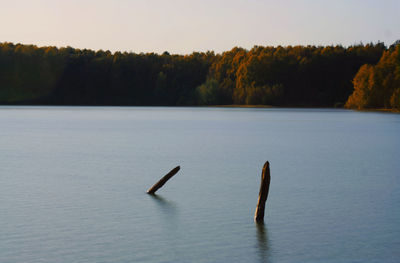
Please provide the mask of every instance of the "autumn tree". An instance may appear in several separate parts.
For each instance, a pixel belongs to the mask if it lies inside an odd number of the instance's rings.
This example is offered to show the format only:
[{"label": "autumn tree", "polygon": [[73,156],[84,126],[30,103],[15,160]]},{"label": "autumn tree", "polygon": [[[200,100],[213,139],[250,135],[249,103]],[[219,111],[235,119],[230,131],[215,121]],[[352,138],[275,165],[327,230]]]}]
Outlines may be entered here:
[{"label": "autumn tree", "polygon": [[348,99],[346,103],[346,107],[359,109],[368,108],[400,108],[399,104],[400,84],[400,45],[399,45],[384,52],[380,60],[375,66],[366,64],[361,67],[353,81],[354,87],[354,91]]}]

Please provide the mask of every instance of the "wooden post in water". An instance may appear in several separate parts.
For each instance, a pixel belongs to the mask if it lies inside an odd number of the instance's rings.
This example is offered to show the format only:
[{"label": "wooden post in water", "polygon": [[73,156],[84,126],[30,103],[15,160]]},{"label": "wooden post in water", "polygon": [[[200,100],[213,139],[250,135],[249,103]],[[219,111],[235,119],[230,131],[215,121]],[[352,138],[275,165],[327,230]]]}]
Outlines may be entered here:
[{"label": "wooden post in water", "polygon": [[155,194],[156,191],[160,188],[171,178],[180,170],[180,166],[178,166],[176,167],[163,177],[146,192],[149,194]]},{"label": "wooden post in water", "polygon": [[268,161],[264,164],[262,172],[260,189],[259,194],[257,206],[254,219],[256,223],[262,223],[264,220],[265,208],[265,204],[267,200],[269,190],[270,182],[270,174],[269,163]]}]

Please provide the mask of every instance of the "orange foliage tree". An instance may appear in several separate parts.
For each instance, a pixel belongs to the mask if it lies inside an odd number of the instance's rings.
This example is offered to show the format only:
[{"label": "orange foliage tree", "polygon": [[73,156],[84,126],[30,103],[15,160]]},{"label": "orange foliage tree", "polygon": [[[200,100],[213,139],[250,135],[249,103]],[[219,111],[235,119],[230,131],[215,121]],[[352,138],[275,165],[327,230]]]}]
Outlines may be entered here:
[{"label": "orange foliage tree", "polygon": [[395,46],[384,52],[378,63],[374,66],[366,64],[362,66],[356,75],[353,81],[354,91],[348,99],[345,106],[348,108],[362,109],[369,108],[395,108],[400,109],[400,44]]}]

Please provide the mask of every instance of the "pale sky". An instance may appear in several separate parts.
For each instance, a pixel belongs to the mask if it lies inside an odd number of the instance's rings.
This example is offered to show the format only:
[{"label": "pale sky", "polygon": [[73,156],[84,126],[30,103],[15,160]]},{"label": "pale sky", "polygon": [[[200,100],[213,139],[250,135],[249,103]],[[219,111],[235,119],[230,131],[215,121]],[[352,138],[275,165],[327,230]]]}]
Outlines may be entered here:
[{"label": "pale sky", "polygon": [[284,45],[322,45],[341,44],[345,46],[356,44],[383,41],[387,45],[391,45],[395,40],[400,39],[400,0],[246,0],[204,0],[200,1],[182,0],[17,0],[0,0],[0,42],[9,42],[47,46],[71,46],[77,48],[99,49],[115,51],[150,52],[161,53],[166,50],[171,53],[186,54],[196,51],[213,50],[218,53],[229,50],[236,46],[240,46],[249,49],[256,45],[271,46]]}]

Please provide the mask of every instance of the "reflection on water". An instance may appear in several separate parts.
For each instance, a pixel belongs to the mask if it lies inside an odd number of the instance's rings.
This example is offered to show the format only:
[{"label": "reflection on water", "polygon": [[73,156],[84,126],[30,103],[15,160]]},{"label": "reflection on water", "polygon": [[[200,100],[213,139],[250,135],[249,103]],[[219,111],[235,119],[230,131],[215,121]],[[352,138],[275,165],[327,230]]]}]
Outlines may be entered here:
[{"label": "reflection on water", "polygon": [[258,252],[260,262],[264,263],[266,262],[270,262],[270,257],[269,259],[270,254],[270,250],[268,236],[268,232],[266,227],[264,223],[260,222],[262,223],[256,223],[257,234],[257,238]]},{"label": "reflection on water", "polygon": [[168,249],[168,254],[163,254],[163,256],[167,256],[178,259],[180,254],[179,251],[181,237],[179,227],[180,229],[180,223],[178,215],[178,209],[177,204],[159,195],[150,195],[152,199],[156,205],[156,210],[160,214],[158,218],[161,228],[161,240],[164,240],[164,248]]},{"label": "reflection on water", "polygon": [[161,214],[160,217],[159,217],[162,223],[165,227],[165,231],[167,232],[169,236],[174,235],[176,235],[175,231],[177,231],[179,224],[178,212],[177,205],[173,202],[159,195],[150,195],[152,200],[153,200],[157,207],[157,211]]},{"label": "reflection on water", "polygon": [[160,211],[166,215],[172,216],[176,216],[177,214],[177,207],[175,203],[162,197],[163,196],[152,194],[154,195],[150,195],[155,202],[155,203],[160,209]]}]

